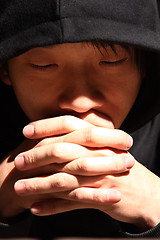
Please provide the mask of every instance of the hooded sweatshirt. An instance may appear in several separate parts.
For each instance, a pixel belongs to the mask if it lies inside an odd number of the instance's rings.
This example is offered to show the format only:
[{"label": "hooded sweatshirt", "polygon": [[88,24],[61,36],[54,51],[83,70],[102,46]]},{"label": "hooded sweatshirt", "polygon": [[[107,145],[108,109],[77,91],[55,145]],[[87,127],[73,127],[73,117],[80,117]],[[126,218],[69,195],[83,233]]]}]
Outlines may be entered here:
[{"label": "hooded sweatshirt", "polygon": [[[3,0],[0,4],[0,62],[3,63],[13,57],[17,56],[34,47],[56,44],[89,41],[103,41],[107,42],[133,46],[144,50],[149,58],[149,65],[145,79],[143,79],[141,89],[134,105],[121,127],[121,129],[129,133],[134,139],[134,144],[130,151],[137,161],[141,163],[158,176],[160,176],[160,96],[160,75],[159,71],[160,63],[160,19],[159,15],[160,9],[160,0],[64,0]],[[85,209],[44,217],[33,216],[27,211],[19,216],[12,219],[6,223],[1,223],[0,228],[0,237],[35,237],[47,239],[55,237],[71,237],[71,236],[84,237],[160,237],[160,224],[146,232],[142,232],[137,228],[130,224],[122,223],[113,219],[105,213],[92,209]],[[2,105],[1,110],[3,118],[1,120],[1,133],[3,137],[0,139],[1,153],[1,157],[5,155],[19,143],[22,139],[20,132],[22,128],[28,121],[18,104],[12,91],[1,83],[1,92],[0,96]]]}]

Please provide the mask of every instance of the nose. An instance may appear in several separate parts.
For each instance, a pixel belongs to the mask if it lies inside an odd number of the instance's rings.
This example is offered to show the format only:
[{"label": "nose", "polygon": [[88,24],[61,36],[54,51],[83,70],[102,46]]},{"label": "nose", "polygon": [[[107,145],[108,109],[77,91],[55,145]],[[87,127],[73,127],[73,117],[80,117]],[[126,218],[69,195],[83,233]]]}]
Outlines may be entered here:
[{"label": "nose", "polygon": [[88,110],[96,109],[100,108],[103,104],[103,96],[98,90],[93,88],[92,86],[83,85],[78,84],[78,86],[75,86],[75,83],[73,87],[73,85],[66,89],[65,90],[61,95],[59,99],[59,105],[60,109],[65,109],[70,111],[74,111],[78,113],[84,113],[90,111]]}]

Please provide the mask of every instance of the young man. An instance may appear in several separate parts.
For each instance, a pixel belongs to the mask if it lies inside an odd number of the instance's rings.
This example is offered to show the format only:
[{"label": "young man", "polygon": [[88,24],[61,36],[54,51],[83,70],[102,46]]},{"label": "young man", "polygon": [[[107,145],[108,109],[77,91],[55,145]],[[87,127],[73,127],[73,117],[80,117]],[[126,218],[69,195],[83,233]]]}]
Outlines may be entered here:
[{"label": "young man", "polygon": [[[116,1],[54,1],[49,0],[41,3],[36,0],[32,2],[26,0],[22,2],[16,1],[9,1],[2,4],[0,23],[1,35],[0,43],[1,79],[6,86],[1,85],[4,92],[11,91],[6,88],[12,87],[18,101],[24,113],[20,111],[15,102],[15,98],[11,96],[3,105],[2,112],[5,120],[2,130],[9,144],[2,152],[0,184],[0,206],[1,222],[0,237],[36,237],[45,238],[65,236],[116,237],[126,236],[143,237],[160,237],[160,210],[159,203],[160,198],[159,161],[159,86],[158,63],[157,54],[152,53],[153,49],[159,51],[159,36],[158,3],[154,1]],[[10,106],[7,114],[14,114],[14,120],[18,128],[13,128],[14,124],[6,121],[8,117],[3,110],[8,103]],[[27,139],[21,141],[20,130],[23,123],[32,122],[24,128],[23,133]]]}]

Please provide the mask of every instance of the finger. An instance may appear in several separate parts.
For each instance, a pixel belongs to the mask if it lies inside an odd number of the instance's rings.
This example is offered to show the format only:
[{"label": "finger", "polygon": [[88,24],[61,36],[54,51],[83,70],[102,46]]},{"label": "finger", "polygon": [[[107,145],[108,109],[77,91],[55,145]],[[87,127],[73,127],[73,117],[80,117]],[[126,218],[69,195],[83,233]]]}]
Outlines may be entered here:
[{"label": "finger", "polygon": [[48,144],[56,142],[68,142],[78,144],[89,147],[94,147],[98,148],[107,147],[113,148],[121,150],[128,150],[133,144],[133,140],[131,136],[124,132],[120,130],[116,130],[103,128],[97,127],[86,127],[88,128],[79,129],[66,135],[49,139],[46,140]]},{"label": "finger", "polygon": [[18,195],[28,196],[32,195],[33,196],[45,194],[49,194],[54,195],[60,192],[70,191],[77,188],[82,187],[86,187],[101,188],[105,183],[105,185],[110,187],[110,185],[106,185],[107,184],[109,184],[109,180],[106,175],[94,176],[89,176],[91,177],[85,176],[76,176],[66,173],[55,173],[55,174],[48,176],[29,178],[31,179],[25,179],[19,180],[15,183],[14,187],[15,191]]},{"label": "finger", "polygon": [[57,173],[49,176],[39,177],[37,177],[28,179],[20,180],[15,183],[14,188],[17,194],[25,196],[31,195],[44,194],[53,193],[63,191],[73,190],[75,188],[85,185],[88,179],[83,178],[82,180],[79,179],[75,176],[65,173]]},{"label": "finger", "polygon": [[92,177],[87,177],[75,176],[70,174],[64,173],[56,173],[54,174],[49,176],[39,177],[34,177],[34,178],[18,180],[15,184],[14,187],[15,190],[18,195],[28,196],[30,195],[34,196],[35,195],[52,194],[56,193],[68,191],[81,187],[100,187],[103,183],[104,176]]},{"label": "finger", "polygon": [[94,188],[83,187],[75,189],[68,194],[68,197],[73,200],[88,203],[102,205],[109,203],[117,202],[121,200],[121,193],[118,191],[114,189],[107,189],[103,188],[99,189]]},{"label": "finger", "polygon": [[91,151],[90,151],[84,147],[76,144],[68,143],[56,143],[52,144],[46,145],[36,148],[34,148],[26,152],[19,154],[15,159],[15,165],[17,169],[22,170],[26,170],[35,168],[53,163],[59,163],[57,164],[64,163],[69,161],[73,161],[74,159],[92,155],[91,154]]},{"label": "finger", "polygon": [[[66,143],[56,143],[48,145],[42,147],[36,148],[20,154],[15,158],[15,164],[16,168],[22,171],[37,168],[42,166],[46,166],[52,164],[53,169],[53,163],[58,163],[54,165],[54,171],[61,171],[81,175],[98,175],[106,173],[110,174],[115,172],[118,173],[123,172],[131,168],[134,164],[134,159],[128,152],[115,151],[107,149],[99,150],[88,149],[82,146],[76,144]],[[65,162],[67,164],[61,164]]]},{"label": "finger", "polygon": [[86,188],[81,188],[75,190],[70,193],[68,197],[72,199],[72,198],[76,200],[75,201],[62,199],[48,199],[48,200],[33,204],[31,208],[31,212],[36,215],[42,216],[55,214],[69,211],[77,209],[91,208],[100,209],[102,205],[105,209],[110,207],[111,205],[116,203],[120,201],[121,199],[121,195],[119,191],[109,189],[107,190],[103,189],[103,190],[92,189]]},{"label": "finger", "polygon": [[52,136],[59,135],[74,131],[77,129],[83,128],[86,127],[91,126],[91,124],[85,121],[73,116],[61,116],[59,117],[52,118],[36,121],[37,122],[33,122],[26,126],[23,130],[23,134],[28,138],[33,139],[37,139]]},{"label": "finger", "polygon": [[91,111],[82,119],[90,123],[95,126],[100,127],[114,129],[114,125],[110,118],[107,116],[95,110],[96,111],[91,112],[93,111]]},{"label": "finger", "polygon": [[74,201],[67,200],[61,199],[47,199],[47,200],[40,202],[36,203],[32,205],[30,211],[31,209],[32,214],[39,216],[43,216],[52,215],[59,213],[61,213],[73,210],[79,209],[90,208],[90,205],[85,203],[81,203]]},{"label": "finger", "polygon": [[72,174],[76,175],[87,176],[93,176],[107,174],[109,175],[123,173],[129,170],[134,166],[135,160],[130,154],[119,154],[121,155],[116,155],[111,157],[107,157],[89,158],[83,158],[75,160],[64,165],[56,165],[55,167],[55,171],[61,171]]}]

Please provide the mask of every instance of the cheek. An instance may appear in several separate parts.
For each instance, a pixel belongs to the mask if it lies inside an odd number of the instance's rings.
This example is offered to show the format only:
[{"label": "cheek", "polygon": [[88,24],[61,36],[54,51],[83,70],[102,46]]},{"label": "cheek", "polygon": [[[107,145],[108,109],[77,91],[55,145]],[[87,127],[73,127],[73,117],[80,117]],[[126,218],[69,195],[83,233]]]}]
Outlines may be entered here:
[{"label": "cheek", "polygon": [[106,102],[106,109],[108,109],[109,113],[113,120],[116,128],[119,128],[133,106],[139,92],[139,91],[141,84],[141,77],[139,73],[136,69],[128,69],[128,70],[120,72],[115,72],[115,74],[104,74],[106,75],[102,78],[106,80],[104,81],[100,81],[102,82],[101,86]]},{"label": "cheek", "polygon": [[13,89],[14,89],[16,96],[21,107],[27,116],[32,120],[43,117],[46,110],[47,109],[52,105],[52,108],[53,107],[55,100],[58,91],[55,90],[55,86],[53,84],[51,85],[48,81],[48,85],[45,81],[34,80],[33,78],[25,77],[23,77],[23,81],[22,78],[17,78],[12,80]]},{"label": "cheek", "polygon": [[117,101],[118,99],[117,105],[119,101],[119,107],[120,107],[125,111],[128,113],[132,107],[136,99],[140,89],[141,83],[141,77],[139,73],[140,72],[134,71],[130,71],[130,73],[123,76],[117,85],[117,87],[115,87],[116,91]]},{"label": "cheek", "polygon": [[[128,96],[129,94],[132,102],[132,97],[134,101],[135,97],[136,98],[139,92],[141,85],[141,81],[142,77],[140,73],[137,69],[138,68],[134,69],[127,74],[126,76],[127,76],[125,80],[126,84],[125,88],[126,90],[126,95],[128,90]],[[128,97],[129,99],[129,96]]]},{"label": "cheek", "polygon": [[[115,99],[118,97],[121,99],[127,99],[130,101],[138,95],[139,89],[141,85],[141,77],[138,71],[126,71],[118,72],[117,70],[117,72],[110,74],[107,73],[102,76],[100,81],[102,92],[103,90],[106,94],[108,99],[109,98]],[[104,80],[105,78],[105,82]]]},{"label": "cheek", "polygon": [[126,78],[124,78],[124,83],[123,83],[120,91],[119,92],[119,98],[117,98],[117,106],[119,106],[119,108],[121,119],[119,126],[120,128],[120,126],[124,120],[127,116],[134,104],[138,95],[140,89],[141,83],[141,77],[139,73],[139,72],[134,71],[136,72],[131,72],[131,74]]}]

